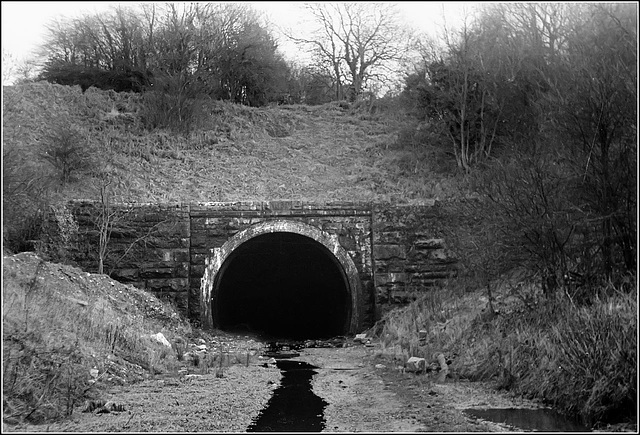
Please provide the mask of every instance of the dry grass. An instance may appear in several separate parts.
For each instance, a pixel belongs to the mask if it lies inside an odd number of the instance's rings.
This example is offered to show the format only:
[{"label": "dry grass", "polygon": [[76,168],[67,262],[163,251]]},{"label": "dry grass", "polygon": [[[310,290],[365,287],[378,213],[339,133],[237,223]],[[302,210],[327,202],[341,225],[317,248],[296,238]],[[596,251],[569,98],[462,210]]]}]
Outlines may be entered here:
[{"label": "dry grass", "polygon": [[[146,291],[118,283],[103,275],[90,274],[73,267],[44,261],[30,252],[3,257],[3,417],[5,422],[14,423],[24,422],[39,423],[56,420],[68,416],[88,399],[97,399],[110,386],[138,381],[159,375],[173,377],[185,372],[205,373],[213,366],[222,373],[231,365],[247,365],[250,358],[255,363],[255,349],[226,345],[222,336],[214,340],[210,335],[192,329],[189,323],[171,306]],[[195,352],[195,342],[200,338],[205,339],[210,352]],[[172,346],[168,348],[154,337],[161,332]],[[220,344],[217,349],[212,348],[214,342]]]},{"label": "dry grass", "polygon": [[[200,127],[185,135],[162,130],[144,131],[139,96],[90,89],[83,95],[80,89],[45,83],[37,83],[5,88],[5,145],[27,150],[36,149],[45,133],[61,123],[72,125],[83,133],[89,147],[96,150],[95,156],[101,172],[117,180],[117,197],[123,201],[186,202],[190,201],[289,200],[337,201],[342,200],[410,202],[428,198],[442,198],[460,194],[461,183],[433,171],[433,166],[414,151],[398,147],[398,132],[403,128],[411,130],[409,118],[389,112],[368,113],[367,109],[345,108],[336,103],[312,107],[301,105],[255,108],[214,101],[203,104]],[[64,190],[64,198],[95,198],[94,173],[82,174]]]},{"label": "dry grass", "polygon": [[[162,331],[173,339],[169,331],[181,325],[186,333],[190,327],[169,307],[140,290],[110,282],[106,277],[89,275],[72,268],[47,263],[30,254],[21,254],[3,259],[3,389],[5,418],[16,421],[45,421],[68,415],[87,398],[94,394],[95,379],[90,375],[92,369],[97,369],[102,376],[114,376],[108,355],[148,368],[150,362],[158,371],[177,371],[178,363],[174,351],[149,338],[150,334]],[[142,298],[150,306],[144,310],[158,312],[156,316],[145,316],[137,309],[126,308],[135,298]],[[155,360],[145,361],[141,355],[158,355]],[[114,288],[112,292],[101,292],[105,285]]]},{"label": "dry grass", "polygon": [[[490,315],[486,308],[487,298],[475,291],[467,292],[460,283],[452,282],[447,288],[436,290],[407,306],[389,313],[383,318],[377,328],[383,346],[392,349],[399,348],[407,356],[422,356],[432,363],[439,352],[452,359],[451,369],[454,376],[479,381],[492,381],[496,387],[551,404],[558,410],[579,418],[589,426],[635,420],[637,405],[637,292],[626,293],[611,287],[598,290],[601,295],[590,306],[576,306],[569,298],[562,296],[552,300],[541,298],[537,286],[518,286],[518,294],[507,286],[497,287],[493,304],[500,314]],[[428,330],[428,340],[419,342],[419,329]]]}]

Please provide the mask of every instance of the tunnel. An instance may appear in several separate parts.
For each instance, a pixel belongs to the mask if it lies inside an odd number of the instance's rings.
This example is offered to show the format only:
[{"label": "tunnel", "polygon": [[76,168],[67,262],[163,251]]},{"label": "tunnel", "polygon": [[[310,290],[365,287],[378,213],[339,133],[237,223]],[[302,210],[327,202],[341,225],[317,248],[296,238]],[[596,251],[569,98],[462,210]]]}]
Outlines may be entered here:
[{"label": "tunnel", "polygon": [[349,331],[352,314],[351,288],[344,268],[336,257],[325,245],[305,235],[289,232],[269,232],[248,239],[235,248],[223,262],[216,276],[212,298],[212,313],[214,323],[219,329],[236,332],[250,331],[263,337],[301,339],[322,339],[344,334]]}]

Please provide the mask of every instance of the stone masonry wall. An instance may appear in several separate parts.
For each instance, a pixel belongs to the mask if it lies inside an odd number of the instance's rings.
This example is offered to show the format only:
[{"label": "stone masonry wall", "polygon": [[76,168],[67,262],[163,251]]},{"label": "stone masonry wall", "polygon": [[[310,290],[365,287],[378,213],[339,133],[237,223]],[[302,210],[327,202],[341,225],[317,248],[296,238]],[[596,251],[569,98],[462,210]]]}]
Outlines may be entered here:
[{"label": "stone masonry wall", "polygon": [[[294,201],[264,202],[210,203],[191,205],[191,279],[190,300],[196,301],[200,291],[200,281],[205,269],[205,259],[213,248],[219,248],[233,235],[250,226],[267,220],[282,219],[298,221],[317,228],[329,234],[337,236],[340,244],[350,256],[359,272],[364,294],[368,296],[364,310],[364,315],[369,324],[375,313],[374,310],[371,247],[371,207],[367,204],[339,203],[306,203]],[[199,305],[190,303],[189,317],[194,319],[199,318]]]},{"label": "stone masonry wall", "polygon": [[[183,313],[187,313],[190,266],[189,256],[190,244],[189,206],[180,204],[118,204],[112,206],[109,211],[112,226],[104,263],[104,273],[121,282],[154,292],[158,297],[169,300],[177,306]],[[89,201],[74,201],[67,204],[67,211],[75,218],[77,225],[77,234],[65,242],[65,246],[49,247],[45,250],[51,260],[69,263],[89,272],[98,272],[98,255],[100,234],[101,212],[100,203]],[[52,236],[53,231],[47,231]]]},{"label": "stone masonry wall", "polygon": [[[172,204],[119,204],[112,209],[115,214],[104,269],[112,278],[153,292],[159,297],[171,300],[190,319],[197,321],[200,315],[199,292],[206,259],[212,248],[219,248],[234,234],[257,223],[274,219],[299,221],[338,237],[339,242],[354,262],[362,282],[364,326],[371,326],[380,315],[394,305],[406,303],[456,274],[456,259],[446,247],[440,205],[433,201],[420,205],[407,205],[352,203],[307,203],[292,201]],[[77,222],[77,230],[74,236],[55,237],[56,218],[50,221],[49,240],[42,242],[49,259],[73,264],[89,272],[97,272],[98,260],[100,203],[75,200],[67,205],[68,212]]]},{"label": "stone masonry wall", "polygon": [[373,209],[373,250],[376,298],[379,316],[393,306],[409,302],[417,296],[457,275],[457,259],[447,247],[444,237],[441,208],[437,202],[431,201],[420,205],[392,205],[376,204]]}]

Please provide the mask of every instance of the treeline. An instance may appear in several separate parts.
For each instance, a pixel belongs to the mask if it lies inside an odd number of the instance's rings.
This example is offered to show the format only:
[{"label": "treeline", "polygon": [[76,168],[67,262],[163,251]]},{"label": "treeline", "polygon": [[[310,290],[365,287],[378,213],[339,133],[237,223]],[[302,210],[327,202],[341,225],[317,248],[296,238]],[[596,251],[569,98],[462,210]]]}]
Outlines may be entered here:
[{"label": "treeline", "polygon": [[462,171],[473,175],[474,187],[490,201],[488,208],[471,213],[477,218],[486,220],[481,251],[471,246],[465,256],[477,253],[469,269],[481,272],[488,280],[513,267],[524,267],[550,294],[562,289],[577,297],[594,297],[593,284],[604,279],[619,283],[636,270],[637,248],[637,4],[498,3],[486,5],[457,32],[448,33],[443,46],[422,44],[422,60],[408,76],[403,96],[420,123],[413,138],[415,143],[438,148],[446,152]]},{"label": "treeline", "polygon": [[285,61],[270,30],[256,11],[242,3],[168,3],[164,4],[148,3],[135,8],[118,6],[110,11],[69,20],[53,21],[48,27],[48,42],[42,47],[48,59],[39,78],[59,84],[79,84],[85,89],[89,83],[99,88],[130,91],[155,90],[166,93],[179,92],[183,97],[198,98],[208,97],[254,106],[261,106],[270,102],[315,104],[326,102],[332,93],[326,78]]}]

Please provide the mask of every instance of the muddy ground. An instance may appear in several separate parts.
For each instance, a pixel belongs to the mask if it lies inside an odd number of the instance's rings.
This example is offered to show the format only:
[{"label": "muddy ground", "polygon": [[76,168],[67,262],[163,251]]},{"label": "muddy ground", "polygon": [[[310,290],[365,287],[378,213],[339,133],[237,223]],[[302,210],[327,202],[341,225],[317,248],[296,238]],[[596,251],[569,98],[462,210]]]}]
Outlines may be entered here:
[{"label": "muddy ground", "polygon": [[[507,426],[475,419],[463,413],[463,409],[476,407],[480,408],[539,407],[536,403],[515,399],[494,391],[482,384],[458,381],[448,378],[439,383],[434,376],[404,372],[398,369],[392,358],[384,357],[377,345],[352,344],[346,347],[300,349],[292,359],[309,363],[317,368],[312,381],[313,392],[328,403],[324,410],[324,432],[484,432],[515,431]],[[37,432],[53,431],[76,432],[244,432],[258,416],[283,378],[280,370],[264,358],[249,365],[235,364],[222,371],[194,372],[178,377],[155,377],[133,385],[114,386],[103,397],[105,401],[111,401],[120,407],[109,412],[100,409],[84,412],[79,408],[68,421],[48,425],[21,427],[3,427],[4,431]]]},{"label": "muddy ground", "polygon": [[436,376],[404,372],[395,366],[392,358],[382,357],[377,347],[353,346],[353,347],[329,349],[320,348],[304,349],[298,359],[319,367],[312,383],[314,392],[329,403],[324,411],[326,432],[492,432],[514,430],[506,426],[474,419],[464,414],[461,409],[475,407],[525,407],[536,408],[538,404],[515,399],[493,392],[479,383],[455,382],[450,378],[438,383]]}]

